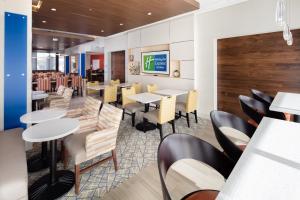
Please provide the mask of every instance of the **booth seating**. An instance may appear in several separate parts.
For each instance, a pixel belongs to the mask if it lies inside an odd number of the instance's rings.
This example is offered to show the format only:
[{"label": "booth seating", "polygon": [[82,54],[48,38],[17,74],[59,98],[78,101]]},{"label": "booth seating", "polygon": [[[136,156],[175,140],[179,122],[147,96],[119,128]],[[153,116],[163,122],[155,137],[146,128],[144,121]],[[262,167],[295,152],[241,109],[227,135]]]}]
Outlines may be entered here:
[{"label": "booth seating", "polygon": [[11,200],[13,199],[24,200],[28,199],[28,179],[26,158],[25,149],[25,144],[22,138],[22,133],[23,129],[19,128],[16,129],[12,129],[4,132],[0,132],[0,200]]}]

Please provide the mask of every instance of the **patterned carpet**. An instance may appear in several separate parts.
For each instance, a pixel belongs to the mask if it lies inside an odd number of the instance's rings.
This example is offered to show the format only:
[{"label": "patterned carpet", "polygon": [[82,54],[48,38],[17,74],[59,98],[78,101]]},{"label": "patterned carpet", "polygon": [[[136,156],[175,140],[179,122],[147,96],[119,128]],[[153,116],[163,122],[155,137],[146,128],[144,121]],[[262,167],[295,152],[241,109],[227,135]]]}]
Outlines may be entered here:
[{"label": "patterned carpet", "polygon": [[[119,167],[119,170],[115,173],[112,161],[106,163],[98,166],[82,175],[81,176],[81,184],[80,193],[77,197],[74,192],[74,188],[61,199],[92,199],[94,200],[99,199],[112,189],[119,186],[123,182],[138,173],[142,169],[156,161],[157,150],[160,140],[158,129],[144,133],[137,130],[131,126],[131,120],[130,116],[125,116],[125,120],[121,122],[121,124],[118,135],[117,144],[117,155]],[[205,140],[218,147],[211,126],[210,121],[201,119],[200,118],[198,124],[195,123],[193,117],[191,121],[191,128],[187,128],[186,119],[182,118],[176,121],[176,133],[185,133],[194,135]],[[29,186],[40,177],[48,172],[48,170],[44,170],[39,172],[29,174]],[[171,125],[167,124],[162,127],[165,135],[172,132]],[[30,152],[28,152],[28,156],[40,151],[39,145],[37,146]],[[73,108],[81,105],[82,100],[78,98],[78,100],[73,104]],[[71,159],[69,163],[68,169],[73,171],[73,163]],[[141,113],[137,115],[137,122],[141,121],[142,117]],[[62,169],[62,163],[58,163],[58,169]],[[94,159],[95,162],[98,159]],[[86,165],[91,163],[85,163]]]}]

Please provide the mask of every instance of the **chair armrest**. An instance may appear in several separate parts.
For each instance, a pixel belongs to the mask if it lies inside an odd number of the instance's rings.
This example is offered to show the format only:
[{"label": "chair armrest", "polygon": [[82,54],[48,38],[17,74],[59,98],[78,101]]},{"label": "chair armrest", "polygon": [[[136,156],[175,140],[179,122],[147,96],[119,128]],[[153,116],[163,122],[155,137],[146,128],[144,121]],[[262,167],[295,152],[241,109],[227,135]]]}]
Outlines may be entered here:
[{"label": "chair armrest", "polygon": [[78,131],[77,130],[76,134],[81,133],[89,133],[93,132],[97,130],[97,122],[98,122],[97,118],[91,119],[83,119],[79,117],[80,118],[76,118],[79,120],[80,127]]},{"label": "chair armrest", "polygon": [[66,116],[70,118],[73,118],[80,117],[82,113],[82,108],[78,108],[76,109],[72,109],[67,111],[67,115]]},{"label": "chair armrest", "polygon": [[98,131],[91,133],[86,136],[86,144],[85,142],[86,155],[88,159],[91,159],[95,157],[108,152],[116,148],[116,141],[118,132],[118,128],[112,127],[110,128],[109,128]]},{"label": "chair armrest", "polygon": [[50,101],[50,108],[63,108],[65,109],[69,107],[70,103],[70,101],[63,98],[64,99],[55,99]]},{"label": "chair armrest", "polygon": [[48,100],[51,100],[49,101],[56,99],[63,99],[63,96],[55,95],[50,95],[48,96]]}]

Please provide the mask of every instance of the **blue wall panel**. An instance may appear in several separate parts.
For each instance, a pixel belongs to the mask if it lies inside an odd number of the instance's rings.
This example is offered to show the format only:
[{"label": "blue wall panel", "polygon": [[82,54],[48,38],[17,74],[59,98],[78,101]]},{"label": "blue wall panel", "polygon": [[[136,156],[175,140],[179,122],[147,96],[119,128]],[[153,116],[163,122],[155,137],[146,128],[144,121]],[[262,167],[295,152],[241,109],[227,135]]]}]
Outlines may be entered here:
[{"label": "blue wall panel", "polygon": [[70,56],[66,56],[65,60],[66,62],[66,67],[65,74],[69,74],[70,72]]},{"label": "blue wall panel", "polygon": [[25,125],[20,122],[20,117],[27,112],[27,16],[11,13],[5,12],[4,41],[5,45],[4,46],[4,129],[9,129],[19,127],[25,127]]},{"label": "blue wall panel", "polygon": [[80,76],[81,74],[82,78],[85,78],[85,59],[86,55],[87,54],[83,53],[80,55],[81,59],[81,63],[80,61],[81,65],[81,67],[80,65],[81,69],[80,72],[81,72]]}]

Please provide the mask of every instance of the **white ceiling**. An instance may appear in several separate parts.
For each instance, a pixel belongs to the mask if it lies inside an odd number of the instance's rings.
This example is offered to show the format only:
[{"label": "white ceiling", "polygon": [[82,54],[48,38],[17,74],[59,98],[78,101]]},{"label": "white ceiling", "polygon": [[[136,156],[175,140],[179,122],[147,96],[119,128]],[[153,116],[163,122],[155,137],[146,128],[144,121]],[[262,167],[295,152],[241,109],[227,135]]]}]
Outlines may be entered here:
[{"label": "white ceiling", "polygon": [[200,10],[208,10],[216,8],[224,7],[232,5],[236,3],[241,3],[239,2],[248,1],[246,0],[198,0],[200,3]]}]

